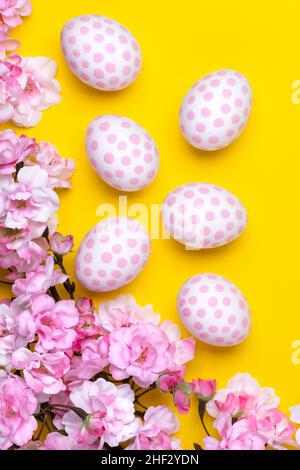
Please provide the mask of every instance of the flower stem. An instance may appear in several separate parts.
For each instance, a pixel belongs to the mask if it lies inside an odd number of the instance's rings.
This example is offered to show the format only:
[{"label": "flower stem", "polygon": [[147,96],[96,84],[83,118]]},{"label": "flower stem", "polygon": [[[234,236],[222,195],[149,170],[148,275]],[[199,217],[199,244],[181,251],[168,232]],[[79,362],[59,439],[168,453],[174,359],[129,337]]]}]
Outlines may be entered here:
[{"label": "flower stem", "polygon": [[200,420],[204,430],[208,437],[209,435],[210,437],[210,434],[205,424],[204,419],[203,417],[200,417]]},{"label": "flower stem", "polygon": [[[63,256],[60,255],[54,252],[51,248],[51,246],[49,238],[49,231],[48,227],[47,227],[43,234],[43,236],[47,242],[50,250],[52,251],[55,264],[57,264],[65,275],[68,275],[63,263]],[[71,282],[69,278],[62,284],[69,295],[71,300],[74,300],[74,294],[76,287],[74,282]]]},{"label": "flower stem", "polygon": [[18,178],[18,174],[21,168],[23,168],[24,164],[24,162],[20,162],[16,165],[15,169],[16,167],[16,169],[14,177],[14,181],[17,182]]},{"label": "flower stem", "polygon": [[2,284],[9,285],[13,285],[13,283],[8,281],[0,280],[1,285]]},{"label": "flower stem", "polygon": [[147,389],[145,390],[141,393],[137,395],[136,394],[136,398],[139,398],[149,392],[155,389],[156,387],[156,385],[152,385]]},{"label": "flower stem", "polygon": [[[71,282],[69,278],[63,283],[63,285],[65,289],[68,293],[71,299],[74,300],[75,284],[74,282]],[[67,272],[64,266],[63,262],[63,258],[62,256],[55,253],[53,253],[55,262],[60,268],[63,273],[67,275]]]},{"label": "flower stem", "polygon": [[51,404],[50,407],[50,409],[55,409],[59,410],[72,411],[78,415],[82,420],[85,420],[89,414],[80,408],[66,405],[56,404]]},{"label": "flower stem", "polygon": [[42,425],[37,436],[36,440],[39,440],[42,434],[45,427],[47,428],[48,432],[51,432],[50,428],[47,422],[47,413],[46,411],[42,420],[38,418],[37,418],[42,424]]},{"label": "flower stem", "polygon": [[198,406],[198,412],[202,426],[204,430],[208,437],[210,434],[205,424],[204,420],[204,416],[206,409],[206,404],[205,402],[200,400]]},{"label": "flower stem", "polygon": [[145,410],[147,410],[147,407],[144,406],[138,399],[139,398],[135,398],[135,403],[139,405],[139,406]]},{"label": "flower stem", "polygon": [[61,298],[55,286],[53,286],[49,288],[49,292],[52,297],[53,297],[56,302],[60,301],[61,299]]}]

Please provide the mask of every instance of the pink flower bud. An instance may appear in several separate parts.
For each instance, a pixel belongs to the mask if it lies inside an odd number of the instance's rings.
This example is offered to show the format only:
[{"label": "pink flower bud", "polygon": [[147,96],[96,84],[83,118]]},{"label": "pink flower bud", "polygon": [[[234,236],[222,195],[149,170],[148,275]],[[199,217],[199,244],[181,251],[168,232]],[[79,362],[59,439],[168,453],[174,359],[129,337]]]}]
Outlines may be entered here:
[{"label": "pink flower bud", "polygon": [[190,406],[190,397],[191,389],[190,384],[184,382],[180,384],[179,385],[174,394],[174,403],[177,409],[180,414],[187,414],[189,410]]},{"label": "pink flower bud", "polygon": [[65,255],[71,251],[74,245],[73,237],[72,235],[64,236],[58,232],[55,232],[52,236],[50,242],[51,249],[56,253],[60,255]]},{"label": "pink flower bud", "polygon": [[158,388],[161,392],[166,393],[176,389],[177,385],[183,380],[185,368],[184,366],[180,366],[176,369],[171,371],[168,371],[160,376],[156,382],[157,390]]},{"label": "pink flower bud", "polygon": [[216,380],[205,380],[199,379],[197,380],[193,380],[192,383],[192,393],[196,394],[200,400],[207,402],[213,398],[216,392]]}]

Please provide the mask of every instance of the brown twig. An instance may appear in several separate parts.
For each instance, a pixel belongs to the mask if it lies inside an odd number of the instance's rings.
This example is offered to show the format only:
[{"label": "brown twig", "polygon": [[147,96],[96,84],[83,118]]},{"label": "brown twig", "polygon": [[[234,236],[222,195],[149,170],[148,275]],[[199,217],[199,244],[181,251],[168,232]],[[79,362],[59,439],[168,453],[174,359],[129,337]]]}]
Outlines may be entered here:
[{"label": "brown twig", "polygon": [[8,281],[0,280],[0,283],[6,285],[13,285],[13,283]]}]

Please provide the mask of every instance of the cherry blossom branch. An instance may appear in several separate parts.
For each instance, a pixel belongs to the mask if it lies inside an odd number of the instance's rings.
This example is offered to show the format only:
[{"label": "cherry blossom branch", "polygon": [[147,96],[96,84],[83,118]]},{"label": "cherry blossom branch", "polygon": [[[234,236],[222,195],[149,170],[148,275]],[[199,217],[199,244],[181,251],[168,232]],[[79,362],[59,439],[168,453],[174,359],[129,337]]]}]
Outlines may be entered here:
[{"label": "cherry blossom branch", "polygon": [[53,287],[50,287],[48,291],[49,293],[57,303],[59,300],[60,302],[61,298],[56,288],[57,287],[51,286]]},{"label": "cherry blossom branch", "polygon": [[139,405],[139,406],[145,410],[147,410],[147,407],[142,404],[136,396],[135,399],[135,403]]},{"label": "cherry blossom branch", "polygon": [[[43,236],[47,242],[50,250],[52,251],[55,264],[59,266],[62,272],[66,275],[68,275],[63,263],[63,256],[56,253],[52,250],[50,241],[49,236],[49,230],[48,228],[44,231]],[[64,287],[66,291],[69,295],[71,300],[74,300],[74,294],[76,287],[75,283],[70,281],[69,276],[68,278],[63,284]]]},{"label": "cherry blossom branch", "polygon": [[198,412],[200,419],[200,421],[204,430],[208,437],[210,434],[208,430],[204,421],[204,417],[206,409],[206,402],[199,400],[198,408]]},{"label": "cherry blossom branch", "polygon": [[22,167],[23,169],[24,163],[25,162],[19,162],[16,166],[16,170],[14,176],[14,181],[17,182],[17,180],[18,174],[21,169]]},{"label": "cherry blossom branch", "polygon": [[42,425],[36,438],[36,440],[39,440],[42,434],[45,427],[47,428],[48,432],[51,432],[50,428],[47,422],[47,411],[44,415],[43,420],[39,419],[39,417],[36,418],[42,423]]},{"label": "cherry blossom branch", "polygon": [[141,397],[142,396],[155,389],[156,389],[156,385],[154,384],[152,385],[141,393],[137,395],[136,394],[136,399]]},{"label": "cherry blossom branch", "polygon": [[13,283],[8,281],[0,280],[0,283],[6,285],[11,285],[9,286],[13,285]]},{"label": "cherry blossom branch", "polygon": [[88,413],[85,412],[85,411],[78,407],[69,406],[67,405],[55,404],[51,404],[50,406],[49,404],[49,409],[54,409],[61,410],[72,411],[78,415],[83,421],[88,417]]},{"label": "cherry blossom branch", "polygon": [[[68,293],[71,299],[74,300],[74,294],[76,287],[75,283],[70,281],[69,277],[63,284],[63,285],[65,289]],[[55,263],[59,266],[62,272],[67,275],[67,272],[64,266],[63,261],[63,256],[56,254],[58,253],[53,252],[54,256]]]}]

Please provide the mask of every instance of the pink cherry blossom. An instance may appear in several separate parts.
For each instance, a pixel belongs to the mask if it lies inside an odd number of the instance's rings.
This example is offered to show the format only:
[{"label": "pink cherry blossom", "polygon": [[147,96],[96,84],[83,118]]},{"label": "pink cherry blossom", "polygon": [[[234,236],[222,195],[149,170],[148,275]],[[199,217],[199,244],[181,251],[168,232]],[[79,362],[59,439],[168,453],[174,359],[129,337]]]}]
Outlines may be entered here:
[{"label": "pink cherry blossom", "polygon": [[25,347],[34,340],[36,330],[36,326],[32,316],[31,311],[16,299],[9,304],[1,303],[0,306],[0,366],[5,367],[7,370],[11,370],[12,366],[11,361],[12,354],[19,348]]},{"label": "pink cherry blossom", "polygon": [[112,375],[115,379],[120,380],[132,376],[136,384],[142,387],[147,387],[157,380],[161,373],[172,368],[174,361],[175,346],[170,343],[166,334],[157,326],[150,323],[144,323],[120,328],[114,331],[110,335],[110,346],[109,350],[110,370]]},{"label": "pink cherry blossom", "polygon": [[28,387],[23,379],[14,375],[7,375],[9,376],[0,378],[0,449],[3,450],[9,449],[12,445],[23,446],[32,438],[34,432],[37,428],[37,422],[33,415],[37,410],[38,402],[31,389]]},{"label": "pink cherry blossom", "polygon": [[[0,123],[4,123],[14,118],[15,108],[22,93],[22,89],[19,81],[22,75],[22,68],[20,67],[21,59],[19,55],[14,54],[4,58],[3,60],[0,60]],[[1,48],[1,53],[9,44],[6,39]]]},{"label": "pink cherry blossom", "polygon": [[76,330],[77,335],[76,340],[73,344],[73,350],[80,351],[82,347],[82,341],[88,338],[92,338],[100,334],[100,329],[95,323],[95,314],[93,305],[92,300],[84,297],[80,297],[77,301],[76,305],[79,313],[79,321]]},{"label": "pink cherry blossom", "polygon": [[[207,409],[210,414],[216,418],[216,426],[224,439],[224,443],[220,446],[239,446],[243,447],[244,443],[239,443],[228,444],[227,440],[231,441],[234,434],[231,433],[237,429],[242,431],[242,427],[251,424],[251,432],[253,438],[253,432],[268,445],[276,449],[284,449],[288,445],[294,445],[293,436],[294,428],[287,416],[277,409],[279,404],[279,400],[273,389],[260,387],[257,381],[252,378],[249,374],[238,374],[228,382],[227,389],[218,391],[213,399],[207,405]],[[245,444],[246,448],[252,448],[248,440],[249,433],[246,433]],[[214,445],[207,437],[208,446]],[[228,425],[229,421],[235,422],[235,425]],[[253,444],[255,450],[256,448],[257,440]],[[244,425],[238,425],[241,421]],[[226,418],[230,415],[230,420]]]},{"label": "pink cherry blossom", "polygon": [[151,323],[155,325],[158,325],[160,321],[160,316],[154,312],[152,306],[148,305],[144,307],[139,307],[132,295],[122,295],[111,301],[102,303],[99,307],[98,315],[96,317],[96,322],[103,333],[109,333],[119,328],[144,323]]},{"label": "pink cherry blossom", "polygon": [[1,24],[0,25],[0,60],[1,60],[5,59],[7,52],[11,52],[16,50],[19,46],[20,44],[18,40],[12,39],[7,36],[9,36],[11,32],[11,28],[7,25],[3,23]]},{"label": "pink cherry blossom", "polygon": [[36,223],[25,232],[17,229],[9,229],[0,225],[0,267],[4,269],[11,269],[14,276],[16,272],[21,273],[27,273],[37,268],[40,264],[46,260],[48,254],[46,241],[41,237],[31,239],[31,236],[35,235],[31,232],[35,232],[37,229]]},{"label": "pink cherry blossom", "polygon": [[30,230],[30,226],[34,225],[36,229],[35,235],[40,236],[53,212],[59,208],[59,201],[56,193],[52,189],[48,188],[48,176],[45,170],[43,170],[36,166],[25,167],[20,170],[18,174],[18,182],[14,182],[10,176],[0,176],[1,187],[0,188],[0,223],[9,229],[22,230]]},{"label": "pink cherry blossom", "polygon": [[[244,416],[248,416],[248,413],[255,409],[256,409],[256,399],[254,396],[250,396],[246,394],[235,394],[231,392],[227,394],[227,395],[223,402],[216,399],[214,400],[214,404],[217,409],[218,413],[222,412],[226,412],[230,413],[233,418]],[[209,413],[211,408],[211,403],[207,406]]]},{"label": "pink cherry blossom", "polygon": [[232,419],[230,413],[221,413],[215,422],[215,426],[218,431],[221,438],[220,441],[213,437],[205,437],[203,440],[205,450],[264,450],[266,442],[264,438],[258,433],[256,425],[255,419],[242,419],[232,424]]},{"label": "pink cherry blossom", "polygon": [[174,323],[166,319],[160,326],[161,330],[166,334],[171,344],[175,344],[174,363],[178,366],[182,365],[191,360],[194,358],[195,348],[195,340],[192,338],[181,340],[181,332],[178,326]]},{"label": "pink cherry blossom", "polygon": [[278,450],[284,449],[288,445],[295,445],[293,438],[295,428],[292,424],[287,416],[279,410],[275,408],[266,410],[266,409],[262,407],[253,413],[255,417],[258,431],[266,440],[269,446],[274,448]]},{"label": "pink cherry blossom", "polygon": [[18,81],[21,87],[21,93],[18,97],[18,99],[14,106],[14,113],[12,119],[17,126],[32,127],[36,125],[40,122],[42,115],[42,111],[47,109],[61,100],[60,94],[61,90],[59,83],[55,79],[57,67],[55,62],[45,57],[24,57],[19,64],[22,71]]},{"label": "pink cherry blossom", "polygon": [[119,380],[131,376],[138,385],[146,387],[156,381],[163,372],[175,370],[194,356],[195,343],[193,339],[182,340],[180,330],[174,323],[167,321],[158,326],[159,316],[153,312],[152,307],[148,306],[144,308],[139,307],[131,296],[120,296],[117,300],[100,305],[97,323],[100,327],[102,332],[110,333],[110,341],[109,358],[111,363],[110,368],[113,377]]},{"label": "pink cherry blossom", "polygon": [[62,423],[67,434],[75,441],[80,444],[90,445],[99,440],[99,449],[106,443],[111,447],[115,447],[121,442],[127,441],[135,435],[139,426],[139,421],[134,415],[134,394],[129,385],[126,384],[117,386],[102,379],[98,379],[94,382],[86,381],[76,388],[73,389],[70,395],[73,405],[83,410],[88,415],[84,421],[73,411],[67,412],[62,419]]},{"label": "pink cherry blossom", "polygon": [[109,363],[108,357],[109,343],[108,336],[103,336],[96,339],[87,339],[81,343],[81,356],[74,355],[71,362],[71,369],[65,376],[66,381],[72,381],[90,379],[104,369]]},{"label": "pink cherry blossom", "polygon": [[13,267],[20,271],[26,272],[41,262],[47,255],[47,249],[46,242],[41,239],[42,235],[54,214],[59,207],[59,202],[57,194],[51,189],[47,187],[48,183],[48,177],[46,171],[36,166],[21,168],[18,174],[18,181],[14,181],[10,175],[0,175],[0,267],[5,268],[9,268]]},{"label": "pink cherry blossom", "polygon": [[275,394],[274,389],[266,387],[260,387],[259,383],[247,373],[243,374],[239,373],[228,382],[226,389],[222,389],[217,392],[213,400],[209,401],[207,404],[207,410],[211,416],[216,417],[220,411],[229,411],[233,417],[237,416],[247,416],[248,412],[255,410],[261,407],[267,409],[277,408],[279,404],[279,399]]},{"label": "pink cherry blossom", "polygon": [[203,401],[207,401],[211,400],[214,396],[216,392],[216,380],[206,380],[198,379],[192,381],[192,393],[196,394],[199,400]]},{"label": "pink cherry blossom", "polygon": [[167,371],[161,375],[160,376],[157,380],[156,383],[157,388],[161,391],[165,393],[169,392],[174,391],[179,383],[183,381],[184,376],[185,368],[184,366],[178,366],[178,368],[170,371]]},{"label": "pink cherry blossom", "polygon": [[35,140],[22,135],[19,139],[13,130],[7,129],[9,130],[0,131],[0,174],[11,174],[15,172],[15,166],[19,163],[23,162],[26,158],[34,153],[35,147]]},{"label": "pink cherry blossom", "polygon": [[69,253],[72,249],[74,245],[74,240],[72,235],[64,236],[60,233],[59,232],[55,232],[51,237],[50,242],[50,246],[51,248],[56,254],[63,255],[63,256]]},{"label": "pink cherry blossom", "polygon": [[12,289],[13,293],[17,296],[26,295],[30,297],[34,295],[46,293],[49,288],[56,285],[61,284],[67,280],[68,276],[63,273],[60,269],[55,269],[53,257],[48,256],[46,261],[44,265],[40,265],[34,270],[26,274],[25,277],[21,277],[14,282]]},{"label": "pink cherry blossom", "polygon": [[67,158],[62,158],[59,154],[55,146],[48,142],[37,142],[35,149],[35,153],[34,157],[33,162],[38,165],[43,169],[47,171],[49,183],[49,187],[54,188],[70,188],[71,186],[70,178],[71,178],[75,169],[75,160]]},{"label": "pink cherry blossom", "polygon": [[[12,364],[15,369],[23,370],[24,378],[27,385],[33,390],[36,395],[42,394],[49,395],[54,395],[66,389],[66,387],[62,380],[63,376],[69,371],[70,361],[66,354],[62,352],[58,352],[43,354],[39,354],[31,351],[25,348],[19,348],[12,356]],[[45,399],[41,401],[46,401]]]},{"label": "pink cherry blossom", "polygon": [[0,25],[0,58],[5,58],[6,52],[15,50],[21,44],[17,41],[8,37],[11,33],[13,28],[19,25],[22,21],[22,16],[28,16],[31,12],[31,6],[29,0],[0,0],[0,16],[1,20]]},{"label": "pink cherry blossom", "polygon": [[21,24],[22,22],[22,17],[30,15],[32,10],[31,4],[29,0],[0,0],[0,15],[3,23],[13,28]]},{"label": "pink cherry blossom", "polygon": [[179,423],[178,419],[174,413],[172,413],[170,409],[164,406],[150,406],[147,410],[144,416],[144,423],[140,428],[134,442],[127,447],[127,450],[171,450],[180,449],[180,440],[173,437],[171,435],[176,433],[179,428]]},{"label": "pink cherry blossom", "polygon": [[60,351],[65,351],[71,348],[72,344],[76,337],[75,327],[78,325],[79,315],[75,305],[75,302],[71,300],[63,300],[56,302],[48,295],[39,295],[32,300],[32,315],[35,322],[38,336],[38,341],[35,347],[36,351],[41,353],[48,352],[55,350]]}]

